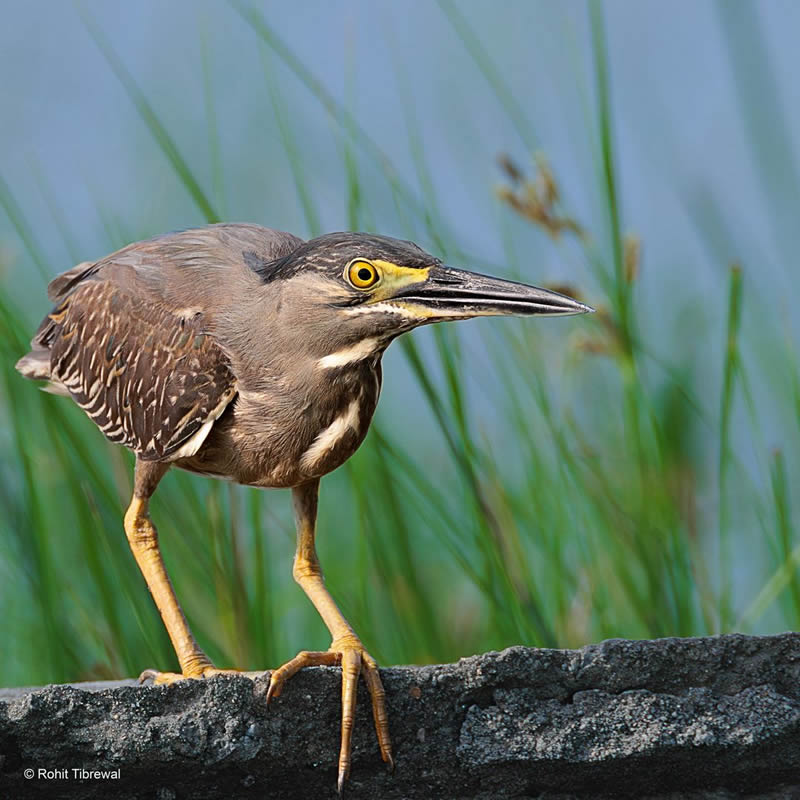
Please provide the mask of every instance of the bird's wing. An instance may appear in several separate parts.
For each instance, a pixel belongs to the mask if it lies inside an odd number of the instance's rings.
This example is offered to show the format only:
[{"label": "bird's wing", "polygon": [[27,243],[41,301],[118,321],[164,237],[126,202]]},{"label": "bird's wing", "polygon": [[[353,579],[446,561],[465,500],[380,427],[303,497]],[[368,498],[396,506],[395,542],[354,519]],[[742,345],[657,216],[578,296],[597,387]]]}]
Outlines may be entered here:
[{"label": "bird's wing", "polygon": [[208,334],[203,312],[189,310],[180,314],[150,299],[143,300],[123,286],[97,278],[86,280],[72,290],[43,322],[33,344],[50,350],[51,379],[64,386],[110,441],[130,447],[142,460],[172,460],[195,453],[217,419],[236,394],[236,382],[227,357],[217,342]]},{"label": "bird's wing", "polygon": [[194,454],[236,393],[236,377],[224,347],[217,338],[216,316],[225,315],[241,293],[261,284],[260,271],[271,262],[290,253],[303,241],[291,234],[249,224],[220,224],[158,236],[128,246],[96,262],[85,262],[52,279],[47,292],[56,307],[43,322],[32,343],[33,352],[19,362],[27,377],[50,379],[56,391],[70,394],[111,440],[133,449],[143,460],[172,460]]},{"label": "bird's wing", "polygon": [[302,240],[292,234],[246,223],[222,223],[160,235],[129,245],[95,262],[84,262],[55,277],[48,286],[48,297],[57,304],[84,282],[94,279],[104,279],[132,287],[138,297],[152,297],[168,306],[184,307],[215,300],[221,287],[241,274],[252,276],[271,262],[287,255],[302,244]]}]

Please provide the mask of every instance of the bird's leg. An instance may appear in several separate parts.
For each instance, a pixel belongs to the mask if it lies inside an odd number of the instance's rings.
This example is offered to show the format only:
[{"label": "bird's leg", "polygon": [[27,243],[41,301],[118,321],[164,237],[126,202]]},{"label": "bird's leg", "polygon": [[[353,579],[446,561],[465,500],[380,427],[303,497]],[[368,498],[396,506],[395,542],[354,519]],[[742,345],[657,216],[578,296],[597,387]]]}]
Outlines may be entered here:
[{"label": "bird's leg", "polygon": [[352,731],[356,706],[358,677],[363,673],[371,698],[376,731],[382,758],[392,767],[393,763],[385,701],[385,694],[375,660],[367,652],[326,588],[315,548],[315,530],[319,481],[315,480],[294,489],[293,498],[297,527],[297,547],[292,576],[305,592],[319,613],[332,636],[332,644],[327,652],[302,652],[272,673],[267,699],[278,696],[285,682],[303,667],[323,665],[342,665],[342,708],[341,743],[338,770],[338,785],[340,794],[350,769]]},{"label": "bird's leg", "polygon": [[124,518],[125,531],[132,551],[162,618],[179,661],[181,673],[167,673],[150,670],[143,672],[139,679],[153,678],[156,683],[167,683],[184,678],[200,678],[231,670],[218,670],[211,662],[194,639],[165,568],[159,547],[157,531],[148,514],[149,501],[159,481],[167,471],[168,465],[136,460],[133,498]]}]

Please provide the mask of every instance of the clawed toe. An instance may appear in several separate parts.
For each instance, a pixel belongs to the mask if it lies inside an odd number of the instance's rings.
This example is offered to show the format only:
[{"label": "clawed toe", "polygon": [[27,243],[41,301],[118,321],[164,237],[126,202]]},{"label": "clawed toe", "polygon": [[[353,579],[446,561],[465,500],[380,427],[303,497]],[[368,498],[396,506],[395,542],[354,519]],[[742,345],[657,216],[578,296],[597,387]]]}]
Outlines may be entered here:
[{"label": "clawed toe", "polygon": [[285,683],[303,668],[313,666],[332,666],[340,664],[340,659],[336,654],[329,651],[321,652],[301,651],[292,659],[271,673],[269,686],[266,697],[267,704],[274,698],[279,697]]},{"label": "clawed toe", "polygon": [[195,671],[188,673],[163,672],[153,669],[146,669],[139,676],[138,681],[140,684],[152,679],[154,685],[168,685],[178,681],[190,679],[207,679],[222,674],[242,674],[239,670],[233,669],[224,669],[215,667],[209,664]]},{"label": "clawed toe", "polygon": [[303,668],[310,666],[325,666],[342,665],[342,707],[341,740],[337,785],[341,795],[350,770],[352,743],[352,734],[356,706],[358,678],[362,673],[371,697],[376,732],[382,758],[392,772],[394,768],[385,699],[385,692],[381,681],[377,664],[354,635],[334,641],[328,651],[322,652],[301,651],[291,660],[272,672],[266,696],[267,703],[279,696],[286,682]]},{"label": "clawed toe", "polygon": [[164,672],[154,669],[146,669],[139,675],[138,682],[141,684],[151,679],[154,685],[166,685],[188,678],[180,673],[168,672]]}]

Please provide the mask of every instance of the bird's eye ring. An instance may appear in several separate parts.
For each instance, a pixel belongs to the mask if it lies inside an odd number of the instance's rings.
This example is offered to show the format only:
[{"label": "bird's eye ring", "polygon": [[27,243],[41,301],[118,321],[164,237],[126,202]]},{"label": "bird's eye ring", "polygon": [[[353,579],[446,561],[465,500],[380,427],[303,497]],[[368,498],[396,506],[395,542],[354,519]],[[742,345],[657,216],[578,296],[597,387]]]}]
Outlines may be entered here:
[{"label": "bird's eye ring", "polygon": [[376,267],[370,262],[363,259],[355,259],[348,264],[345,273],[346,278],[351,285],[358,289],[364,290],[372,287],[380,281],[380,276]]}]

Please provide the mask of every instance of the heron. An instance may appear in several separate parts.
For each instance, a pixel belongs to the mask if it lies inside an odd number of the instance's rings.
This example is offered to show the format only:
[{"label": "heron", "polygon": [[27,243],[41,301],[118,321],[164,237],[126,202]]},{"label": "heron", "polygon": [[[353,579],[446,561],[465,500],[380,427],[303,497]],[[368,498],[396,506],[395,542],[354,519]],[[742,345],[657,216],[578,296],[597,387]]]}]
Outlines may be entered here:
[{"label": "heron", "polygon": [[593,311],[589,306],[557,292],[449,266],[411,242],[369,233],[333,232],[305,241],[292,234],[255,225],[223,223],[161,235],[129,245],[97,261],[80,264],[54,278],[47,288],[52,307],[16,368],[27,378],[46,381],[49,390],[72,397],[110,441],[131,449],[135,455],[133,494],[123,520],[127,539],[175,649],[180,672],[146,670],[141,677],[162,685],[185,679],[206,679],[231,670],[216,668],[194,638],[164,566],[156,528],[149,514],[149,502],[161,479],[173,467],[254,487],[291,489],[298,537],[292,573],[330,631],[331,643],[327,651],[303,651],[271,673],[266,701],[278,696],[288,680],[305,666],[341,666],[341,727],[337,785],[341,794],[351,767],[351,742],[359,677],[363,676],[369,691],[380,754],[391,769],[393,761],[385,694],[377,665],[327,589],[314,543],[320,479],[350,458],[364,440],[381,391],[383,353],[394,339],[422,325],[493,315],[572,315]]}]

